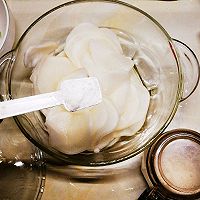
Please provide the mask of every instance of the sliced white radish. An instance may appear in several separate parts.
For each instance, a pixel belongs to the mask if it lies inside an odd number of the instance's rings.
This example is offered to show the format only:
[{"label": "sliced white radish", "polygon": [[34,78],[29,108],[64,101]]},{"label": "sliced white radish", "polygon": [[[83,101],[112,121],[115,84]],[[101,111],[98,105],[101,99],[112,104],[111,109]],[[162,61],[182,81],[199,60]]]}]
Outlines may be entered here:
[{"label": "sliced white radish", "polygon": [[115,51],[118,52],[122,54],[123,53],[122,48],[120,44],[119,40],[114,32],[112,31],[108,28],[100,28],[101,32],[103,33],[106,38],[109,44],[110,42],[113,47],[113,50],[117,50]]},{"label": "sliced white radish", "polygon": [[68,56],[76,66],[81,67],[82,67],[81,58],[89,51],[88,46],[89,46],[89,42],[94,39],[97,40],[104,40],[110,47],[113,50],[119,53],[123,53],[119,42],[117,42],[116,35],[113,33],[108,29],[101,29],[94,25],[89,23],[83,23],[73,29],[68,36],[66,40],[66,44],[64,49],[66,53]]},{"label": "sliced white radish", "polygon": [[[88,34],[88,32],[91,33],[95,33],[93,32],[98,31],[98,27],[91,23],[89,23],[85,22],[87,23],[82,23],[73,28],[69,34],[66,39],[66,45],[68,45],[68,41],[69,43],[72,39],[73,41],[77,35],[86,34],[84,33]],[[78,40],[77,42],[79,42]]]},{"label": "sliced white radish", "polygon": [[92,57],[86,57],[88,61],[84,61],[84,66],[90,75],[96,76],[99,80],[101,85],[102,85],[103,92],[105,92],[105,94],[109,94],[114,90],[124,81],[129,79],[129,72],[131,69],[133,64],[131,60],[118,53],[114,52],[107,43],[103,40],[91,40],[90,42],[89,49],[91,56]]},{"label": "sliced white radish", "polygon": [[54,91],[58,89],[60,84],[63,80],[83,77],[94,76],[98,78],[101,88],[103,96],[103,101],[99,104],[95,106],[72,113],[68,112],[61,106],[48,109],[43,111],[46,116],[46,126],[49,133],[49,142],[51,146],[60,151],[67,154],[76,154],[88,150],[98,152],[103,148],[112,146],[123,136],[132,136],[141,128],[145,121],[149,105],[150,97],[148,90],[143,85],[137,74],[132,69],[134,62],[125,56],[116,34],[107,28],[100,28],[90,23],[84,23],[75,27],[69,34],[64,45],[60,45],[54,52],[54,56],[46,56],[47,51],[40,48],[42,57],[38,56],[38,49],[29,50],[29,56],[31,52],[36,52],[36,58],[30,60],[31,66],[36,66],[31,77],[34,87],[36,93],[42,93]]},{"label": "sliced white radish", "polygon": [[25,52],[24,59],[24,65],[27,67],[34,67],[42,60],[52,52],[58,47],[58,43],[54,42],[46,42],[46,43],[38,45],[36,45],[29,47],[27,51]]},{"label": "sliced white radish", "polygon": [[97,130],[94,142],[95,143],[94,147],[99,146],[98,148],[100,149],[102,148],[98,145],[101,143],[102,139],[103,138],[107,135],[111,134],[115,129],[117,125],[119,120],[119,116],[117,111],[110,101],[105,99],[104,98],[106,113],[106,121],[102,127],[98,130]]},{"label": "sliced white radish", "polygon": [[90,132],[92,133],[93,137],[92,147],[93,146],[94,146],[106,135],[112,132],[115,128],[119,120],[119,116],[117,111],[113,105],[108,99],[104,98],[101,104],[95,106],[91,109],[89,113],[90,123]]},{"label": "sliced white radish", "polygon": [[128,79],[124,81],[118,86],[120,87],[116,88],[113,92],[111,92],[109,96],[111,100],[119,114],[120,116],[124,111],[126,102],[129,94],[130,88],[130,80]]},{"label": "sliced white radish", "polygon": [[69,79],[80,78],[88,77],[87,71],[83,68],[79,68],[73,71],[63,78],[63,80]]},{"label": "sliced white radish", "polygon": [[111,133],[106,135],[99,140],[94,149],[94,152],[97,153],[102,149],[106,147],[110,146],[111,142],[113,145],[119,140],[117,139],[119,138],[115,137],[115,132],[113,132]]},{"label": "sliced white radish", "polygon": [[121,130],[131,126],[132,125],[140,121],[144,121],[145,120],[149,105],[150,100],[150,96],[148,91],[142,84],[138,77],[135,73],[132,73],[131,77],[131,81],[129,95],[126,102],[124,112],[120,117],[120,119],[117,127],[116,130]]},{"label": "sliced white radish", "polygon": [[86,51],[87,53],[88,45],[88,41],[93,38],[98,37],[98,27],[97,27],[92,24],[88,23],[84,23],[75,27],[70,33],[67,37],[66,42],[64,49],[64,50],[67,55],[77,67],[82,67],[82,65],[80,62],[80,57],[85,54]]},{"label": "sliced white radish", "polygon": [[100,104],[96,105],[93,107],[89,109],[89,125],[92,139],[91,144],[91,149],[89,150],[93,150],[96,143],[99,138],[99,131],[105,126],[108,116],[108,115],[105,104],[104,99]]},{"label": "sliced white radish", "polygon": [[122,137],[123,136],[132,136],[136,134],[141,128],[143,126],[145,119],[145,117],[140,120],[136,122],[129,127],[118,131],[115,131],[114,136],[118,138]]},{"label": "sliced white radish", "polygon": [[69,59],[65,58],[67,57],[62,57],[48,56],[47,58],[34,69],[32,74],[31,79],[33,81],[34,85],[35,91],[41,93],[45,93],[54,91],[58,89],[58,85],[63,78],[75,70],[77,69],[72,65],[72,64]]},{"label": "sliced white radish", "polygon": [[106,122],[103,127],[99,130],[98,129],[98,134],[100,134],[101,138],[104,134],[105,135],[115,130],[115,129],[117,125],[119,120],[119,116],[117,111],[116,109],[110,101],[105,98],[104,97],[105,106],[106,112],[107,110],[107,115]]},{"label": "sliced white radish", "polygon": [[[110,72],[114,71],[123,72],[127,73],[128,72],[131,70],[133,62],[128,58],[127,58],[121,54],[114,51],[113,50],[109,44],[104,40],[103,40],[94,39],[89,42],[89,50],[91,54],[91,57],[98,66]],[[96,68],[96,66],[93,67]]]},{"label": "sliced white radish", "polygon": [[59,57],[67,57],[66,53],[63,51],[60,52],[60,53],[55,56]]},{"label": "sliced white radish", "polygon": [[130,85],[129,95],[128,96],[124,106],[124,112],[121,114],[119,122],[116,130],[121,130],[130,126],[131,126],[131,124],[135,122],[135,119],[137,119],[136,113],[138,112],[140,103],[139,102],[140,100],[137,95],[137,91],[135,87]]},{"label": "sliced white radish", "polygon": [[61,54],[62,51],[66,57],[66,55],[64,51],[65,43],[61,43],[54,51],[54,55],[56,56],[60,54]]},{"label": "sliced white radish", "polygon": [[46,117],[46,124],[49,135],[49,142],[51,146],[64,153],[69,154],[76,154],[86,150],[89,149],[91,141],[90,132],[88,124],[88,116],[86,112],[84,111],[79,111],[71,113],[70,113],[66,111],[61,108],[53,108],[48,113]]}]

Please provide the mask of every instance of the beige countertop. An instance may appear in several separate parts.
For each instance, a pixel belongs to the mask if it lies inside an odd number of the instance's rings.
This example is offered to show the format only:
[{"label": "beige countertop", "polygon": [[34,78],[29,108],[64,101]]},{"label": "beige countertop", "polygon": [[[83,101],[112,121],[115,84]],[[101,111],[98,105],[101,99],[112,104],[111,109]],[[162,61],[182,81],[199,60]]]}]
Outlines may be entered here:
[{"label": "beige countertop", "polygon": [[[117,200],[132,200],[137,199],[142,192],[146,187],[146,183],[140,171],[141,159],[141,155],[139,155],[123,163],[118,167],[126,169],[124,173],[103,178],[98,180],[86,182],[70,178],[66,173],[58,173],[47,170],[45,189],[41,200],[76,200],[80,199],[89,200],[98,200],[102,199]],[[134,1],[129,0],[128,2],[142,9],[150,14],[158,21],[159,21],[172,37],[181,40],[190,46],[194,51],[199,59],[200,61],[200,0],[168,1]],[[63,0],[7,0],[8,5],[16,21],[16,41],[31,22],[33,22],[36,18],[49,9],[66,1]],[[194,94],[188,99],[180,104],[179,108],[173,120],[168,129],[177,128],[187,128],[200,131],[199,120],[200,122],[200,87],[199,85]],[[15,151],[20,158],[21,144],[30,151],[30,144],[19,131],[12,119],[7,119],[0,125],[0,131],[5,137],[8,132],[20,137],[19,138],[20,142],[16,143],[14,140],[15,146],[10,145],[2,149],[2,143],[0,146],[4,154],[4,156],[9,158],[13,156],[8,149]]]}]

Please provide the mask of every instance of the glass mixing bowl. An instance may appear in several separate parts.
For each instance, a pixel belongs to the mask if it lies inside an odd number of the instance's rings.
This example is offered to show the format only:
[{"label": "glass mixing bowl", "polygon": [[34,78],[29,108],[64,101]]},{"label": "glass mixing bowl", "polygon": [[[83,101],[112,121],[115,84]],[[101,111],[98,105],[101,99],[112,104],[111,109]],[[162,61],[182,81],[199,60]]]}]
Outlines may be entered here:
[{"label": "glass mixing bowl", "polygon": [[[120,39],[123,50],[125,55],[136,60],[135,68],[138,74],[150,93],[151,97],[150,103],[145,123],[135,136],[123,138],[113,146],[104,149],[98,153],[85,152],[74,155],[68,155],[58,151],[50,146],[48,142],[48,133],[44,124],[45,119],[41,112],[33,112],[15,117],[16,122],[23,133],[28,139],[43,151],[52,156],[67,163],[78,165],[95,166],[106,165],[116,163],[125,160],[134,156],[141,152],[151,144],[167,126],[172,119],[180,102],[186,98],[193,92],[197,85],[199,78],[199,66],[195,56],[188,47],[177,41],[173,40],[159,23],[149,15],[143,11],[133,6],[123,2],[111,0],[99,1],[88,0],[90,1],[81,0],[68,2],[58,6],[50,10],[41,16],[28,27],[19,40],[14,49],[3,56],[0,61],[1,81],[1,99],[6,100],[18,98],[32,95],[32,84],[30,80],[32,69],[28,68],[24,66],[24,55],[29,46],[38,45],[47,41],[64,41],[68,33],[75,26],[83,22],[90,22],[102,27],[106,27],[112,29]],[[146,65],[144,61],[135,55],[135,45],[139,45],[148,57],[152,61],[153,65]]]}]

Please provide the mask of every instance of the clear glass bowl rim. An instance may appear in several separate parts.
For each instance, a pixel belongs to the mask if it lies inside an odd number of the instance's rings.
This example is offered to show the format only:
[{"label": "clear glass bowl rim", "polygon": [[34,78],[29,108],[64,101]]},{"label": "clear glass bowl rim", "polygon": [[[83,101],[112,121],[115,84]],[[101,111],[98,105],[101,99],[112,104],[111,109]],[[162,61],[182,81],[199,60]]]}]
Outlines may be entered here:
[{"label": "clear glass bowl rim", "polygon": [[72,5],[74,4],[94,2],[116,4],[130,8],[144,15],[152,21],[163,33],[166,37],[172,50],[177,64],[178,78],[179,78],[178,83],[178,88],[176,92],[176,100],[173,106],[172,111],[168,118],[164,124],[157,133],[144,144],[140,148],[126,156],[113,160],[98,162],[91,162],[85,163],[85,161],[81,162],[81,160],[74,162],[74,158],[70,159],[70,156],[56,151],[54,152],[45,147],[32,138],[26,131],[23,127],[18,118],[19,117],[14,117],[14,119],[24,135],[36,146],[40,149],[54,158],[58,159],[66,163],[77,165],[88,166],[103,166],[118,163],[126,160],[137,155],[142,152],[152,144],[160,135],[167,127],[173,118],[178,108],[179,103],[182,95],[183,89],[183,80],[181,68],[180,63],[176,49],[175,45],[173,44],[173,40],[167,32],[161,25],[160,23],[151,16],[144,11],[134,6],[124,2],[116,0],[73,0],[75,1],[70,1],[59,5],[49,10],[36,19],[32,24],[30,24],[23,34],[22,34],[20,38],[13,49],[9,52],[7,54],[12,52],[13,53],[17,55],[17,50],[22,42],[23,40],[31,29],[35,25],[41,20],[53,12],[63,7]]}]

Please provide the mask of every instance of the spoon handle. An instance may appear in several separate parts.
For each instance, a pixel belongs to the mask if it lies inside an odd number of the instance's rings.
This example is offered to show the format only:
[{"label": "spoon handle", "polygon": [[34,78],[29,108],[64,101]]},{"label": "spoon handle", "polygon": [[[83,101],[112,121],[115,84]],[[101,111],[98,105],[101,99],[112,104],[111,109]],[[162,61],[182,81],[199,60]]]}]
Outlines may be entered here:
[{"label": "spoon handle", "polygon": [[58,95],[59,91],[54,92],[48,93],[43,94],[26,97],[0,102],[0,119],[1,119],[18,115],[30,112],[35,111],[42,109],[51,107],[62,104],[62,102],[58,100],[60,99],[55,97],[59,96]]}]

